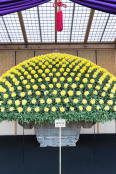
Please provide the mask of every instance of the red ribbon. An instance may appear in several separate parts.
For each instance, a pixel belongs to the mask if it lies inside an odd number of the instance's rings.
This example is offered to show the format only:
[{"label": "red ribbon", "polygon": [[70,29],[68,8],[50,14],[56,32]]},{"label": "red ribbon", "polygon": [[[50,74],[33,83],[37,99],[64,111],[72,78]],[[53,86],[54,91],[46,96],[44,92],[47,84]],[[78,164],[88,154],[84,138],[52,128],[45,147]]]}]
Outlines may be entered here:
[{"label": "red ribbon", "polygon": [[58,2],[53,4],[53,7],[59,7],[59,10],[60,12],[62,5],[65,9],[67,6],[68,5],[64,4],[59,0]]}]

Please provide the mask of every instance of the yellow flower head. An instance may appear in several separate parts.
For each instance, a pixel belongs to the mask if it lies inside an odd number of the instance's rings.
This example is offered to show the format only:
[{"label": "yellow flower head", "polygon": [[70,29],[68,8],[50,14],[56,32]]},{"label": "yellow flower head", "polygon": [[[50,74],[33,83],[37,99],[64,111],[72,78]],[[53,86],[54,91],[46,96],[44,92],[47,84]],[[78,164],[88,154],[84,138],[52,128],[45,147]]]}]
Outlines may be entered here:
[{"label": "yellow flower head", "polygon": [[72,78],[70,77],[68,78],[67,79],[68,82],[72,82]]},{"label": "yellow flower head", "polygon": [[62,77],[61,76],[60,81],[64,81],[65,79],[66,78]]},{"label": "yellow flower head", "polygon": [[13,111],[14,109],[14,107],[10,107],[9,110],[9,111]]},{"label": "yellow flower head", "polygon": [[108,105],[104,107],[104,110],[108,111],[110,108]]},{"label": "yellow flower head", "polygon": [[53,84],[49,84],[49,87],[52,88],[54,87]]},{"label": "yellow flower head", "polygon": [[48,105],[49,104],[53,103],[52,102],[52,101],[49,97],[47,100]]},{"label": "yellow flower head", "polygon": [[55,96],[57,94],[57,90],[53,90],[52,94],[53,93]]},{"label": "yellow flower head", "polygon": [[27,110],[29,113],[31,111],[31,107],[28,107]]},{"label": "yellow flower head", "polygon": [[75,93],[71,90],[69,92],[68,90],[68,95],[71,96]]},{"label": "yellow flower head", "polygon": [[70,110],[73,111],[74,111],[74,107],[70,107]]},{"label": "yellow flower head", "polygon": [[79,110],[82,111],[83,109],[83,107],[81,106],[79,106]]},{"label": "yellow flower head", "polygon": [[76,103],[74,104],[78,103],[78,99],[74,99],[73,102],[74,103]]},{"label": "yellow flower head", "polygon": [[34,85],[32,86],[34,90],[38,89],[38,86],[36,85]]},{"label": "yellow flower head", "polygon": [[42,104],[45,103],[44,99],[40,99],[40,103]]},{"label": "yellow flower head", "polygon": [[28,95],[31,95],[32,93],[32,91],[30,89],[28,92]]},{"label": "yellow flower head", "polygon": [[45,79],[46,81],[50,81],[50,77],[46,77]]},{"label": "yellow flower head", "polygon": [[23,108],[22,107],[18,107],[17,109],[20,114],[23,110]]},{"label": "yellow flower head", "polygon": [[83,99],[82,102],[83,104],[87,104],[87,100],[85,99]]},{"label": "yellow flower head", "polygon": [[78,86],[74,83],[72,85],[73,90],[74,89]]},{"label": "yellow flower head", "polygon": [[89,95],[89,91],[85,91],[84,94],[85,96]]},{"label": "yellow flower head", "polygon": [[58,83],[56,84],[57,88],[60,88],[62,86],[60,85],[62,84]]},{"label": "yellow flower head", "polygon": [[21,92],[20,95],[21,97],[25,97],[25,92]]},{"label": "yellow flower head", "polygon": [[95,99],[91,99],[91,104],[95,104],[96,100],[95,102]]},{"label": "yellow flower head", "polygon": [[64,103],[68,103],[69,101],[68,97],[67,99],[66,97],[64,100]]},{"label": "yellow flower head", "polygon": [[82,92],[78,91],[77,90],[76,95],[80,96],[78,95],[81,95],[81,93]]},{"label": "yellow flower head", "polygon": [[106,102],[110,105],[113,105],[113,101],[112,100],[108,100],[108,102]]},{"label": "yellow flower head", "polygon": [[20,101],[18,100],[16,100],[15,103],[16,106],[19,106],[20,105]]},{"label": "yellow flower head", "polygon": [[3,96],[5,99],[8,98],[8,94],[4,94]]},{"label": "yellow flower head", "polygon": [[32,100],[32,104],[35,104],[36,103],[36,99],[33,98]]},{"label": "yellow flower head", "polygon": [[65,111],[65,108],[64,107],[60,107],[60,111],[63,112]]},{"label": "yellow flower head", "polygon": [[5,110],[5,108],[3,107],[1,107],[1,112],[4,112]]},{"label": "yellow flower head", "polygon": [[51,108],[52,112],[55,112],[56,111],[56,107],[54,106]]},{"label": "yellow flower head", "polygon": [[57,98],[55,99],[56,103],[60,103],[61,101],[61,99],[59,98]]},{"label": "yellow flower head", "polygon": [[39,112],[40,111],[39,107],[35,107],[35,112]]},{"label": "yellow flower head", "polygon": [[85,86],[82,84],[80,84],[80,88],[83,88]]},{"label": "yellow flower head", "polygon": [[63,90],[60,92],[62,97],[63,96],[66,94],[66,93],[67,92]]},{"label": "yellow flower head", "polygon": [[8,100],[7,102],[10,106],[12,104],[12,100]]},{"label": "yellow flower head", "polygon": [[65,83],[64,86],[64,88],[67,88],[68,87],[68,83]]},{"label": "yellow flower head", "polygon": [[87,83],[88,82],[87,78],[84,78],[83,81],[83,83]]},{"label": "yellow flower head", "polygon": [[87,106],[86,109],[87,111],[91,111],[92,109],[92,107],[91,106]]},{"label": "yellow flower head", "polygon": [[100,110],[101,108],[98,104],[96,107],[97,110]]},{"label": "yellow flower head", "polygon": [[16,95],[16,93],[14,91],[11,95],[11,97],[15,97]]},{"label": "yellow flower head", "polygon": [[116,111],[116,105],[113,107],[114,111]]},{"label": "yellow flower head", "polygon": [[46,87],[43,83],[41,86],[41,89],[45,89]]},{"label": "yellow flower head", "polygon": [[28,100],[23,99],[25,100],[22,100],[22,105],[26,105],[27,101]]},{"label": "yellow flower head", "polygon": [[53,78],[53,82],[57,82],[57,78]]},{"label": "yellow flower head", "polygon": [[100,104],[103,104],[104,102],[101,98],[99,101]]},{"label": "yellow flower head", "polygon": [[49,110],[49,108],[45,107],[44,110],[46,112],[50,111]]}]

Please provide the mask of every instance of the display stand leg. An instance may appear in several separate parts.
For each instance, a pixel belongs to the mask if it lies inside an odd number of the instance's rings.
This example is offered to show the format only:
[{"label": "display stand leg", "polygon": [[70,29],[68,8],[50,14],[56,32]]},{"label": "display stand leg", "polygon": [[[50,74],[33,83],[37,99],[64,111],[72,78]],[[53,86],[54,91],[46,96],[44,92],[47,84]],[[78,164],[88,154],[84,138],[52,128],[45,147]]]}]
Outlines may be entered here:
[{"label": "display stand leg", "polygon": [[23,125],[23,163],[24,161],[24,123]]},{"label": "display stand leg", "polygon": [[94,126],[94,150],[93,154],[94,156],[93,157],[95,162],[95,124]]},{"label": "display stand leg", "polygon": [[59,174],[61,174],[61,127],[59,127]]}]

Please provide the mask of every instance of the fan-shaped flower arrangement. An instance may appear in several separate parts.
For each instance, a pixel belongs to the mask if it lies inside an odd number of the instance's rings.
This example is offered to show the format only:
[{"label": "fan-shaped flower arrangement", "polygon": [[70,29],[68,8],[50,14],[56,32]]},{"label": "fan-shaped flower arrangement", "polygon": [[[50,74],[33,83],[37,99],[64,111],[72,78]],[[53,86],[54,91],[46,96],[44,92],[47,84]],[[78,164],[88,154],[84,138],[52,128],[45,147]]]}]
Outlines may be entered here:
[{"label": "fan-shaped flower arrangement", "polygon": [[115,77],[104,69],[85,59],[70,55],[57,53],[54,53],[32,58],[21,63],[5,73],[0,79],[0,121],[5,120],[15,120],[28,123],[32,122],[39,123],[48,121],[53,123],[55,119],[62,118],[66,119],[67,123],[74,121],[76,122],[81,121],[90,122],[105,121],[115,119],[116,115],[116,77]]}]

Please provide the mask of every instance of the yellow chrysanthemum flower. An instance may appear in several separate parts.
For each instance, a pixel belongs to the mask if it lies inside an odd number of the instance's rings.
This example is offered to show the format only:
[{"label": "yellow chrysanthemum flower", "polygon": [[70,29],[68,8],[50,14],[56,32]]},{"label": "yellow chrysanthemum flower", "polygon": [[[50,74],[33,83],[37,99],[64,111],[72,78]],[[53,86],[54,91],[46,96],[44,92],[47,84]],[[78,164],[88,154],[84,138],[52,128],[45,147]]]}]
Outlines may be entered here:
[{"label": "yellow chrysanthemum flower", "polygon": [[58,82],[56,85],[57,88],[60,88],[61,86],[60,82],[59,84]]},{"label": "yellow chrysanthemum flower", "polygon": [[116,105],[113,107],[114,111],[116,111]]},{"label": "yellow chrysanthemum flower", "polygon": [[65,83],[64,86],[64,88],[67,88],[69,84],[67,83]]},{"label": "yellow chrysanthemum flower", "polygon": [[70,77],[68,78],[67,79],[68,82],[72,82],[72,78]]},{"label": "yellow chrysanthemum flower", "polygon": [[16,106],[19,106],[20,105],[20,101],[18,100],[16,100],[15,103]]},{"label": "yellow chrysanthemum flower", "polygon": [[45,79],[46,81],[50,81],[50,77],[46,77]]},{"label": "yellow chrysanthemum flower", "polygon": [[45,107],[44,110],[46,112],[50,111],[49,110],[49,108]]},{"label": "yellow chrysanthemum flower", "polygon": [[81,79],[78,77],[76,77],[75,80],[78,81]]},{"label": "yellow chrysanthemum flower", "polygon": [[53,82],[57,82],[57,78],[53,78]]},{"label": "yellow chrysanthemum flower", "polygon": [[61,77],[60,80],[61,81],[63,82],[65,79],[64,77]]},{"label": "yellow chrysanthemum flower", "polygon": [[31,111],[31,107],[28,107],[27,110],[29,113]]},{"label": "yellow chrysanthemum flower", "polygon": [[88,88],[91,89],[92,88],[92,84],[88,84]]},{"label": "yellow chrysanthemum flower", "polygon": [[34,85],[32,86],[34,90],[38,89],[38,86],[36,85]]},{"label": "yellow chrysanthemum flower", "polygon": [[35,112],[39,112],[40,111],[39,107],[35,107]]},{"label": "yellow chrysanthemum flower", "polygon": [[85,91],[84,94],[86,96],[90,95],[89,94],[89,91]]},{"label": "yellow chrysanthemum flower", "polygon": [[9,91],[13,92],[14,91],[14,87],[10,87],[9,90]]},{"label": "yellow chrysanthemum flower", "polygon": [[73,103],[77,104],[79,100],[77,99],[73,99]]},{"label": "yellow chrysanthemum flower", "polygon": [[81,81],[83,81],[83,83],[87,83],[88,82],[87,78],[85,78]]},{"label": "yellow chrysanthemum flower", "polygon": [[39,77],[38,82],[42,82],[42,78],[40,78]]},{"label": "yellow chrysanthemum flower", "polygon": [[57,90],[53,90],[52,94],[53,93],[55,96],[57,94]]},{"label": "yellow chrysanthemum flower", "polygon": [[101,98],[99,101],[100,104],[103,104],[104,102]]},{"label": "yellow chrysanthemum flower", "polygon": [[14,91],[11,95],[11,97],[15,97],[16,95],[16,93]]},{"label": "yellow chrysanthemum flower", "polygon": [[81,106],[79,106],[79,110],[82,111],[83,109],[83,107]]},{"label": "yellow chrysanthemum flower", "polygon": [[96,81],[93,79],[91,79],[90,82],[93,83]]},{"label": "yellow chrysanthemum flower", "polygon": [[23,87],[19,86],[16,88],[20,91],[23,89],[21,88]]},{"label": "yellow chrysanthemum flower", "polygon": [[61,96],[64,96],[66,93],[67,92],[63,90],[60,92]]},{"label": "yellow chrysanthemum flower", "polygon": [[32,104],[34,104],[36,103],[36,99],[32,99],[31,103],[32,101]]},{"label": "yellow chrysanthemum flower", "polygon": [[3,96],[6,100],[8,98],[8,94],[4,94]]},{"label": "yellow chrysanthemum flower", "polygon": [[80,88],[83,88],[85,86],[82,84],[80,84]]},{"label": "yellow chrysanthemum flower", "polygon": [[53,84],[49,84],[49,87],[52,88],[54,87]]},{"label": "yellow chrysanthemum flower", "polygon": [[67,99],[66,97],[64,100],[64,103],[68,103],[69,101],[68,97]]},{"label": "yellow chrysanthemum flower", "polygon": [[97,110],[100,110],[101,108],[98,104],[96,107]]},{"label": "yellow chrysanthemum flower", "polygon": [[25,92],[21,92],[20,95],[21,97],[25,97]]},{"label": "yellow chrysanthemum flower", "polygon": [[9,110],[9,111],[13,111],[14,109],[14,107],[10,107]]},{"label": "yellow chrysanthemum flower", "polygon": [[104,107],[104,110],[108,111],[110,108],[108,105]]},{"label": "yellow chrysanthemum flower", "polygon": [[60,76],[60,72],[57,72],[56,75],[57,76],[59,77]]},{"label": "yellow chrysanthemum flower", "polygon": [[106,102],[110,105],[113,105],[113,101],[112,100],[108,100],[108,102]]},{"label": "yellow chrysanthemum flower", "polygon": [[26,88],[29,89],[30,89],[30,85],[26,85]]},{"label": "yellow chrysanthemum flower", "polygon": [[56,111],[56,107],[54,106],[51,108],[52,112],[55,112]]},{"label": "yellow chrysanthemum flower", "polygon": [[20,114],[23,110],[23,108],[22,107],[18,107],[17,109]]},{"label": "yellow chrysanthemum flower", "polygon": [[65,108],[64,107],[60,107],[60,111],[63,112],[65,111]]},{"label": "yellow chrysanthemum flower", "polygon": [[60,103],[61,101],[61,99],[59,98],[57,98],[55,99],[56,103]]},{"label": "yellow chrysanthemum flower", "polygon": [[3,107],[1,107],[1,112],[4,112],[5,110],[5,108]]},{"label": "yellow chrysanthemum flower", "polygon": [[83,99],[82,102],[83,104],[87,104],[87,100],[85,99]]},{"label": "yellow chrysanthemum flower", "polygon": [[80,96],[78,95],[81,95],[81,93],[82,92],[78,91],[77,90],[76,95]]},{"label": "yellow chrysanthemum flower", "polygon": [[23,99],[25,100],[22,100],[22,105],[26,105],[27,104],[27,100]]},{"label": "yellow chrysanthemum flower", "polygon": [[95,99],[91,99],[90,103],[91,101],[91,104],[95,104],[96,100],[95,102]]},{"label": "yellow chrysanthemum flower", "polygon": [[69,92],[68,90],[68,95],[71,96],[75,93],[71,90]]},{"label": "yellow chrysanthemum flower", "polygon": [[70,107],[70,110],[73,111],[74,111],[74,107]]},{"label": "yellow chrysanthemum flower", "polygon": [[74,90],[77,86],[74,82],[71,87],[72,87]]},{"label": "yellow chrysanthemum flower", "polygon": [[28,92],[28,95],[32,95],[32,91],[30,89]]},{"label": "yellow chrysanthemum flower", "polygon": [[91,106],[87,106],[86,109],[87,111],[91,111],[92,109],[92,107]]},{"label": "yellow chrysanthemum flower", "polygon": [[44,99],[40,99],[40,103],[42,104],[45,103]]},{"label": "yellow chrysanthemum flower", "polygon": [[47,100],[48,105],[49,104],[53,103],[52,102],[52,101],[49,97]]},{"label": "yellow chrysanthemum flower", "polygon": [[45,89],[46,87],[43,83],[41,86],[41,89]]}]

